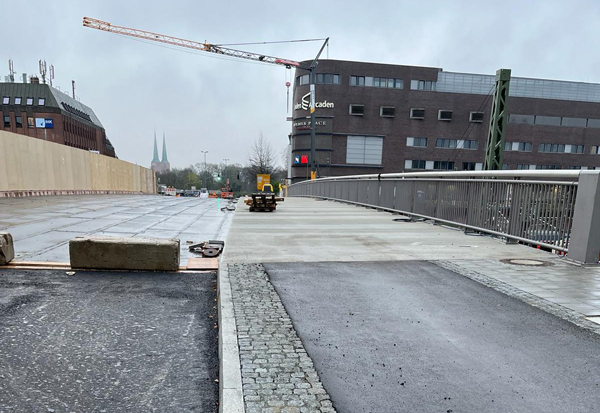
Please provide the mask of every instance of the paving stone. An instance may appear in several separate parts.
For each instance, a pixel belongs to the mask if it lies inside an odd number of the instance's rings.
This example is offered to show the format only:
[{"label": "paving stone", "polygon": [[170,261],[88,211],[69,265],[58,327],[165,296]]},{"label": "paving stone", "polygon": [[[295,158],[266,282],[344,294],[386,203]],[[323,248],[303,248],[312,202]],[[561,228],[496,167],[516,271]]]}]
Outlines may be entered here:
[{"label": "paving stone", "polygon": [[318,377],[312,361],[306,352],[278,295],[269,281],[267,274],[261,264],[235,264],[228,267],[237,325],[244,398],[247,413],[260,412],[294,413],[307,412],[335,412],[329,397]]}]

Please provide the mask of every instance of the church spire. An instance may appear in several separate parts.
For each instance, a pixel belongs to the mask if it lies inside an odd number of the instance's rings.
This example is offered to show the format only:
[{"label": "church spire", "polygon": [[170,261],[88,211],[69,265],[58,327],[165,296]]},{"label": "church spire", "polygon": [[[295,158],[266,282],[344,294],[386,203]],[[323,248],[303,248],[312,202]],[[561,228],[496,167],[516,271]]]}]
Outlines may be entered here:
[{"label": "church spire", "polygon": [[165,139],[165,135],[163,130],[163,142],[162,159],[161,163],[168,163],[166,146]]},{"label": "church spire", "polygon": [[154,131],[154,154],[152,162],[160,162],[158,155],[157,141],[156,138],[156,131]]}]

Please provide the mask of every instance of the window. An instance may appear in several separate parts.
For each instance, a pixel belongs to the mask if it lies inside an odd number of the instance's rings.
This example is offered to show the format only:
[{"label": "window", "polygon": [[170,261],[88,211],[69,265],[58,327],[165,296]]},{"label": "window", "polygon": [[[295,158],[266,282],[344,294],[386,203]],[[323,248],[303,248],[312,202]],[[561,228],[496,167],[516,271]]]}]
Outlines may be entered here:
[{"label": "window", "polygon": [[463,143],[463,144],[462,148],[465,149],[477,150],[478,148],[478,141],[476,140],[465,140]]},{"label": "window", "polygon": [[350,115],[355,115],[360,116],[364,115],[364,105],[356,104],[351,104],[349,108],[349,111]]},{"label": "window", "polygon": [[435,91],[436,87],[436,82],[434,81],[414,80],[411,80],[411,89],[414,90],[418,90]]},{"label": "window", "polygon": [[477,165],[473,162],[463,162],[463,170],[475,170],[476,167],[474,166]]},{"label": "window", "polygon": [[587,127],[590,128],[600,128],[600,119],[588,119],[587,122]]},{"label": "window", "polygon": [[502,168],[502,170],[509,170],[509,165],[505,163],[503,163]]},{"label": "window", "polygon": [[522,115],[510,114],[508,119],[508,123],[521,124],[534,124],[535,116],[531,115]]},{"label": "window", "polygon": [[350,76],[350,85],[353,86],[365,86],[365,77],[363,76]]},{"label": "window", "polygon": [[452,111],[448,110],[439,110],[438,113],[438,120],[447,121],[451,121],[452,119]]},{"label": "window", "polygon": [[17,105],[21,105],[22,99],[21,97],[15,97],[14,100],[14,104]]},{"label": "window", "polygon": [[457,143],[457,139],[443,139],[439,138],[437,139],[436,140],[436,148],[456,148]]},{"label": "window", "polygon": [[395,115],[395,108],[393,107],[380,106],[380,116],[383,117],[394,117]]},{"label": "window", "polygon": [[45,104],[45,98],[39,98],[38,101],[38,106],[44,106]]},{"label": "window", "polygon": [[302,75],[297,77],[297,81],[296,84],[299,85],[305,85],[310,83],[310,79],[308,74],[304,75]]},{"label": "window", "polygon": [[563,117],[561,122],[561,126],[576,127],[586,127],[587,123],[587,119],[583,118],[575,118]]},{"label": "window", "polygon": [[527,152],[531,152],[532,150],[532,143],[530,142],[505,142],[505,151],[514,151]]},{"label": "window", "polygon": [[593,146],[592,145],[590,154],[600,154],[600,146]]},{"label": "window", "polygon": [[409,147],[427,147],[428,138],[410,137],[408,137],[407,140],[406,146]]},{"label": "window", "polygon": [[584,152],[584,145],[570,145],[570,151],[568,151],[568,153],[577,154],[583,154]]},{"label": "window", "polygon": [[426,169],[426,161],[422,160],[409,160],[405,161],[405,169]]},{"label": "window", "polygon": [[413,119],[424,119],[425,111],[425,109],[419,108],[411,108],[410,113],[410,118]]},{"label": "window", "polygon": [[475,123],[482,123],[484,119],[484,113],[482,112],[470,112],[470,114],[469,121]]},{"label": "window", "polygon": [[34,128],[35,126],[34,119],[33,117],[29,117],[28,116],[27,121],[28,128]]},{"label": "window", "polygon": [[528,170],[530,169],[530,165],[528,164],[517,164],[517,168],[515,169],[520,170]]},{"label": "window", "polygon": [[540,144],[539,145],[538,152],[553,153],[564,153],[565,151],[565,145],[563,144],[546,144],[542,143]]},{"label": "window", "polygon": [[21,116],[16,116],[16,128],[21,128],[23,127],[22,118]]},{"label": "window", "polygon": [[11,124],[10,123],[10,116],[4,116],[4,127],[6,128],[10,128]]},{"label": "window", "polygon": [[319,84],[340,84],[340,76],[337,74],[324,74],[320,73],[316,75],[316,83]]},{"label": "window", "polygon": [[568,169],[575,170],[580,170],[583,168],[580,166],[569,166]]},{"label": "window", "polygon": [[8,97],[4,96],[2,102],[3,105],[8,105],[10,101],[10,97]]},{"label": "window", "polygon": [[379,137],[355,136],[347,136],[347,158],[346,162],[349,164],[363,164],[380,165],[382,160],[382,154],[383,138]]},{"label": "window", "polygon": [[26,105],[28,106],[32,106],[33,104],[33,98],[29,97],[27,97],[26,100]]},{"label": "window", "polygon": [[434,170],[454,170],[454,168],[455,162],[443,161],[434,161]]},{"label": "window", "polygon": [[545,116],[535,116],[535,124],[538,125],[559,126],[561,125],[561,118],[559,117]]}]

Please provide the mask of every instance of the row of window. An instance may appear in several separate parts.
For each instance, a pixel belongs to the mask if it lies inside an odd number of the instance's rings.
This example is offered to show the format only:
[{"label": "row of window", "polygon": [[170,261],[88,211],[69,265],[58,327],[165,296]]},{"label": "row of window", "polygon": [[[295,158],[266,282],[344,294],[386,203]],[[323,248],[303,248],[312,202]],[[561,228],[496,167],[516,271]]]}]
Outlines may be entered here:
[{"label": "row of window", "polygon": [[[464,140],[450,139],[436,138],[435,148],[461,149],[465,149],[478,150],[478,140]],[[428,143],[428,138],[416,137],[408,137],[406,142],[406,146],[411,147],[427,147]]]},{"label": "row of window", "polygon": [[[538,148],[538,152],[545,153],[558,153],[583,154],[585,150],[585,145],[555,144],[545,143],[541,143]],[[464,149],[478,150],[478,140],[466,140],[448,139],[436,138],[435,148]],[[505,151],[532,152],[532,142],[505,142]],[[407,137],[406,147],[428,147],[428,138],[418,137]],[[593,154],[598,154],[599,151],[598,146],[593,146],[590,153]]]},{"label": "row of window", "polygon": [[517,124],[526,124],[537,125],[556,126],[594,128],[600,128],[600,119],[586,118],[563,117],[532,115],[528,115],[510,114],[508,118],[508,123]]},{"label": "row of window", "polygon": [[[365,104],[349,104],[349,115],[362,116],[365,114]],[[380,106],[380,117],[388,117],[392,118],[395,117],[395,107],[391,106]],[[410,118],[421,120],[425,118],[425,109],[421,108],[410,108]],[[438,110],[438,120],[443,121],[451,121],[453,118],[453,111],[449,110]],[[470,112],[469,121],[473,123],[482,123],[484,118],[484,112]]]},{"label": "row of window", "polygon": [[63,102],[61,104],[66,111],[76,115],[91,122],[92,122],[92,120],[90,116],[86,113]]},{"label": "row of window", "polygon": [[350,86],[356,86],[375,87],[384,88],[399,89],[403,89],[403,80],[395,78],[388,78],[365,76],[356,76],[352,75],[350,78]]},{"label": "row of window", "polygon": [[[13,97],[13,105],[21,105],[22,103],[22,97]],[[4,96],[2,99],[2,104],[5,105],[9,105],[10,103],[11,98],[8,96]],[[29,106],[33,106],[34,102],[34,98],[32,97],[28,97],[24,100],[26,100],[26,105]],[[38,106],[45,106],[45,98],[38,98]]]},{"label": "row of window", "polygon": [[[405,170],[415,169],[416,170],[457,170],[456,162],[448,161],[437,161],[415,160],[405,160]],[[521,170],[547,170],[562,169],[561,165],[541,165],[517,164],[514,169]],[[467,162],[462,162],[462,170],[483,170],[483,163]],[[569,166],[568,169],[582,170],[593,169],[597,167],[576,166]],[[503,164],[502,170],[507,170],[511,169],[509,164]]]},{"label": "row of window", "polygon": [[[339,74],[319,73],[315,75],[315,84],[341,84],[341,78]],[[310,77],[307,73],[306,75],[301,75],[296,78],[296,85],[305,85],[310,84]]]}]

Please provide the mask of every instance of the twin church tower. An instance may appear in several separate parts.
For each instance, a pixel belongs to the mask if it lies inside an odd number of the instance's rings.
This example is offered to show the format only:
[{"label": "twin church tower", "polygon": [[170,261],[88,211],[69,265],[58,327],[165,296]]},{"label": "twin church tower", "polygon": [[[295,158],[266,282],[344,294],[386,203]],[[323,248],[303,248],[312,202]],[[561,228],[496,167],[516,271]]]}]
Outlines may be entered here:
[{"label": "twin church tower", "polygon": [[156,131],[154,134],[154,155],[151,164],[151,169],[157,173],[170,172],[170,164],[167,158],[167,153],[166,149],[165,136],[163,131],[163,143],[162,156],[162,160],[159,160],[156,136]]}]

